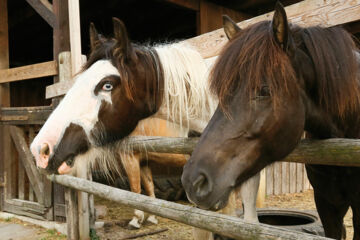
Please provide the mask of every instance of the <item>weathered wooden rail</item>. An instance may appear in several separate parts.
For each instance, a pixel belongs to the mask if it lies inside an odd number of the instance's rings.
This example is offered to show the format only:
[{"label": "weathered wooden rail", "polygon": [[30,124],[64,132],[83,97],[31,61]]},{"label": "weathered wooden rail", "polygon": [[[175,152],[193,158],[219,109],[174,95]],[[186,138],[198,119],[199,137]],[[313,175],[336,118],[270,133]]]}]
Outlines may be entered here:
[{"label": "weathered wooden rail", "polygon": [[[314,140],[306,139],[302,140],[296,149],[282,161],[324,165],[347,166],[353,166],[360,167],[360,139],[352,139],[332,138],[334,139],[318,140]],[[169,153],[190,154],[200,138],[175,138],[153,137],[128,137],[124,145],[129,146],[136,151],[143,151],[163,153]]]},{"label": "weathered wooden rail", "polygon": [[138,209],[163,217],[168,218],[186,224],[211,231],[219,234],[238,239],[249,240],[257,239],[260,240],[300,239],[307,240],[316,240],[329,239],[324,237],[298,232],[292,231],[263,224],[248,223],[238,218],[199,209],[189,205],[184,205],[153,198],[143,195],[127,191],[75,177],[63,175],[51,175],[47,178],[52,181],[70,188],[85,192]]}]

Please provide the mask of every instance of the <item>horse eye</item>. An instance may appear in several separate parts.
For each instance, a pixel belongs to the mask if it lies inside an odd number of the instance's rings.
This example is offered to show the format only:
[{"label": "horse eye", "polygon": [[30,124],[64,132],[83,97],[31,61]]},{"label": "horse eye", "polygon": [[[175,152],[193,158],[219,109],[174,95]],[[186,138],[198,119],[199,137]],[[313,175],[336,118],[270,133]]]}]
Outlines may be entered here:
[{"label": "horse eye", "polygon": [[259,94],[259,96],[270,96],[270,90],[268,86],[264,86],[262,87],[261,88]]},{"label": "horse eye", "polygon": [[113,85],[110,83],[106,83],[102,86],[102,90],[105,91],[111,91],[113,89]]}]

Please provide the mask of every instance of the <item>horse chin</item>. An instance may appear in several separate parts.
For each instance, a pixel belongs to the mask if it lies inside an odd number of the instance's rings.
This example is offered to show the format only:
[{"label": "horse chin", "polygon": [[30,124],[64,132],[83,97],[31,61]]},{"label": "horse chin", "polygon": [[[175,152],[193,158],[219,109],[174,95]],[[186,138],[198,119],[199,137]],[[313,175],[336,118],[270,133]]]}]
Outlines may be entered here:
[{"label": "horse chin", "polygon": [[219,194],[213,194],[213,196],[221,196],[210,202],[196,202],[192,201],[188,196],[189,201],[196,205],[198,207],[205,210],[218,211],[222,209],[227,206],[229,198],[229,196],[232,190],[231,187],[224,192]]},{"label": "horse chin", "polygon": [[210,209],[210,210],[215,211],[221,210],[222,209],[227,206],[228,202],[229,194],[227,194],[227,195],[218,200]]}]

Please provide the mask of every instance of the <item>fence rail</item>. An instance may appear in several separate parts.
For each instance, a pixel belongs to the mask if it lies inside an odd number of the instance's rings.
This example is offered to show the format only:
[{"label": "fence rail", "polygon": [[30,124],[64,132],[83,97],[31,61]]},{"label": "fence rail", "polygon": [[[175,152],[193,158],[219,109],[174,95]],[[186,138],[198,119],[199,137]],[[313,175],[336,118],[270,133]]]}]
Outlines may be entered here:
[{"label": "fence rail", "polygon": [[[334,139],[320,140],[314,140],[306,139],[302,140],[296,149],[284,159],[281,161],[312,164],[360,167],[360,139],[352,139],[332,138]],[[153,137],[129,137],[124,144],[126,150],[130,145],[134,151],[143,151],[163,153],[169,153],[190,154],[200,138],[175,138]]]},{"label": "fence rail", "polygon": [[49,175],[47,179],[70,188],[86,192],[113,201],[163,217],[196,227],[200,228],[233,238],[246,240],[255,239],[261,240],[284,239],[321,240],[326,238],[310,234],[292,231],[263,224],[248,223],[238,218],[225,215],[214,212],[202,210],[189,205],[184,205],[153,198],[146,196],[115,188],[83,179],[64,175]]}]

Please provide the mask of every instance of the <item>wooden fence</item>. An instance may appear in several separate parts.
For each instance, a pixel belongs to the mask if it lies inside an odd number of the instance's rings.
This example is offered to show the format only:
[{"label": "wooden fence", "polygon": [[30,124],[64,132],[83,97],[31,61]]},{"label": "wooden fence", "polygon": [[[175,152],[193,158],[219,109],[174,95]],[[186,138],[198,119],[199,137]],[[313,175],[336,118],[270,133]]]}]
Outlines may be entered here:
[{"label": "wooden fence", "polygon": [[[328,239],[321,237],[282,229],[262,224],[255,224],[247,223],[238,218],[228,216],[198,209],[191,206],[187,206],[156,199],[96,183],[83,179],[67,176],[52,175],[47,177],[52,181],[70,188],[96,195],[138,209],[163,217],[178,221],[193,226],[238,239]],[[355,166],[360,167],[360,140],[356,139],[329,139],[327,140],[302,140],[298,147],[287,157],[283,161],[294,163],[306,163],[327,165],[348,166]],[[174,138],[152,137],[128,137],[126,146],[131,145],[134,151],[143,151],[165,153],[173,153],[190,154],[200,138]]]},{"label": "wooden fence", "polygon": [[63,175],[52,175],[47,177],[52,181],[70,188],[96,195],[109,200],[113,201],[163,217],[220,234],[229,237],[237,239],[248,240],[256,239],[261,240],[287,240],[292,239],[315,240],[330,239],[324,237],[275,227],[264,224],[247,223],[239,218],[199,209],[189,205],[184,205],[153,198],[147,196],[126,191],[75,177]]}]

